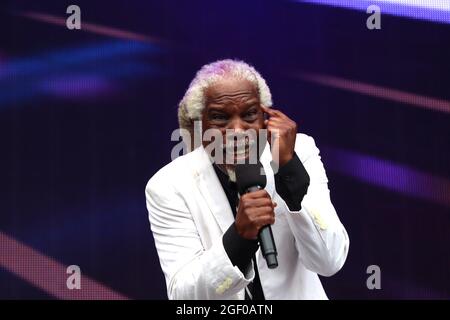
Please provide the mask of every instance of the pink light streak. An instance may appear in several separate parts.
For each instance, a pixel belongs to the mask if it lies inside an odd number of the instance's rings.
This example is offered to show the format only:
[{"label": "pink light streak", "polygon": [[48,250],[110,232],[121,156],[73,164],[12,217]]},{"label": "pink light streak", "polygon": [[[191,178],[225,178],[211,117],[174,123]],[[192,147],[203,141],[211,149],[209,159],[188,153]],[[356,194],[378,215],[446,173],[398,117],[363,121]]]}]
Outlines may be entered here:
[{"label": "pink light streak", "polygon": [[328,160],[328,166],[330,170],[353,178],[366,183],[408,196],[432,202],[443,206],[450,207],[450,181],[444,177],[434,175],[427,172],[421,171],[403,164],[396,163],[388,160],[360,153],[354,151],[327,146],[323,146],[321,150]]},{"label": "pink light streak", "polygon": [[53,259],[44,255],[12,238],[5,234],[0,232],[0,266],[39,289],[58,299],[71,300],[127,300],[128,298],[83,274],[83,268],[81,265],[81,289],[77,289],[69,290],[66,284],[67,278],[71,275],[66,273],[67,267]]},{"label": "pink light streak", "polygon": [[446,113],[450,113],[450,101],[425,96],[398,90],[362,82],[323,74],[313,73],[301,73],[294,76],[308,82],[315,83],[321,85],[340,89],[378,98],[402,103],[425,109]]},{"label": "pink light streak", "polygon": [[[123,39],[145,42],[149,42],[153,43],[162,41],[156,38],[144,35],[119,29],[86,22],[85,23],[82,19],[80,31],[84,31],[107,36]],[[66,18],[52,15],[44,13],[34,12],[25,12],[18,15],[37,21],[44,22],[52,24],[66,27]]]}]

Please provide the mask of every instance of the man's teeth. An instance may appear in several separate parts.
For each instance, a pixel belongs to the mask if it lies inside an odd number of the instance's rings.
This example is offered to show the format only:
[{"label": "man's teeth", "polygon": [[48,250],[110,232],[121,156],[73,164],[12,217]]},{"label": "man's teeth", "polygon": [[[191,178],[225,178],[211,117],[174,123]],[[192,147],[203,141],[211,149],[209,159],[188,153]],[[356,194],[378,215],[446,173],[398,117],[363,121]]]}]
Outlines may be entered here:
[{"label": "man's teeth", "polygon": [[234,155],[239,156],[245,155],[247,152],[247,150],[245,150],[238,152],[234,152]]},{"label": "man's teeth", "polygon": [[229,153],[238,155],[247,153],[250,147],[249,143],[244,145],[243,145],[233,146],[235,145],[227,146],[225,149],[226,152]]}]

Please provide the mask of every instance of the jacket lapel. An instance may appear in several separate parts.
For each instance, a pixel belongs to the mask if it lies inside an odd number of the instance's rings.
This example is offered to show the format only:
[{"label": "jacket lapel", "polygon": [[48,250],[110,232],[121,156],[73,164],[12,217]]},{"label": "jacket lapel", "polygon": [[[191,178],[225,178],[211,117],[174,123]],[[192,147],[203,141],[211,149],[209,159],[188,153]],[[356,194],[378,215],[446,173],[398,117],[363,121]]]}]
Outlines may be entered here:
[{"label": "jacket lapel", "polygon": [[270,147],[268,143],[267,143],[262,155],[261,154],[260,161],[262,165],[263,165],[266,176],[267,181],[265,189],[273,199],[275,192],[275,188],[274,175],[273,170],[270,164],[272,160],[272,156],[270,151]]},{"label": "jacket lapel", "polygon": [[211,162],[202,145],[193,151],[196,155],[192,158],[195,172],[194,174],[197,186],[203,198],[204,199],[223,233],[227,230],[234,221],[233,214],[224,191],[214,170]]}]

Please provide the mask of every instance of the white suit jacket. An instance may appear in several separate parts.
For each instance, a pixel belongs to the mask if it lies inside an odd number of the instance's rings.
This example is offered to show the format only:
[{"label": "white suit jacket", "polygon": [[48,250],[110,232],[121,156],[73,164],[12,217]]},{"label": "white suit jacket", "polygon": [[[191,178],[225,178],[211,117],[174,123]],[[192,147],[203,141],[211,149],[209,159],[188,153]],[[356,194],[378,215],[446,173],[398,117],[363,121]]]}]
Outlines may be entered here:
[{"label": "white suit jacket", "polygon": [[[162,269],[165,277],[169,299],[244,299],[244,289],[254,277],[254,271],[252,263],[244,275],[237,266],[233,266],[223,247],[222,236],[234,221],[233,214],[226,196],[204,148],[200,147],[193,151],[176,159],[161,169],[151,178],[146,187],[146,200],[151,228]],[[331,202],[326,173],[313,138],[303,134],[297,134],[295,150],[311,178],[307,193],[302,200],[302,210],[291,212],[284,201],[275,190],[274,173],[270,165],[271,155],[268,143],[260,159],[267,176],[266,190],[278,205],[275,209],[275,222],[272,229],[278,253],[279,267],[269,270],[259,248],[256,254],[256,260],[265,299],[327,299],[318,275],[330,276],[336,273],[343,265],[346,259],[349,243],[347,232],[341,223]]]}]

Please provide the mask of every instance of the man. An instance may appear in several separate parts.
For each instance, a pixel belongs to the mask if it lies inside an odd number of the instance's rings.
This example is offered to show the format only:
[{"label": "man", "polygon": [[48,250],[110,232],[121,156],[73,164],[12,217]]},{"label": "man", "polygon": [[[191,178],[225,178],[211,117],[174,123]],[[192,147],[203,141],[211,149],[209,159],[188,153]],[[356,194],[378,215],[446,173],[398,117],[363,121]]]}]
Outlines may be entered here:
[{"label": "man", "polygon": [[[272,108],[271,94],[266,82],[255,69],[242,61],[223,60],[201,67],[179,105],[179,121],[184,141],[189,146],[197,145],[193,138],[196,127],[202,138],[198,147],[168,164],[152,177],[146,187],[146,196],[150,222],[162,269],[165,275],[169,299],[327,299],[318,275],[332,276],[344,265],[350,243],[347,233],[340,221],[330,200],[326,174],[314,140],[305,134],[297,134],[297,124],[280,111]],[[264,189],[238,196],[234,169],[239,160],[246,160],[255,148],[266,175],[267,184]],[[259,249],[258,234],[264,225],[271,225],[278,254],[278,268],[269,269]],[[227,132],[241,133],[252,130],[258,133],[266,129],[270,144],[245,137],[236,143],[241,145],[240,152]],[[211,152],[207,152],[213,140],[205,138],[208,129],[219,132],[223,155],[217,147]],[[231,161],[217,161],[231,153]]]}]

